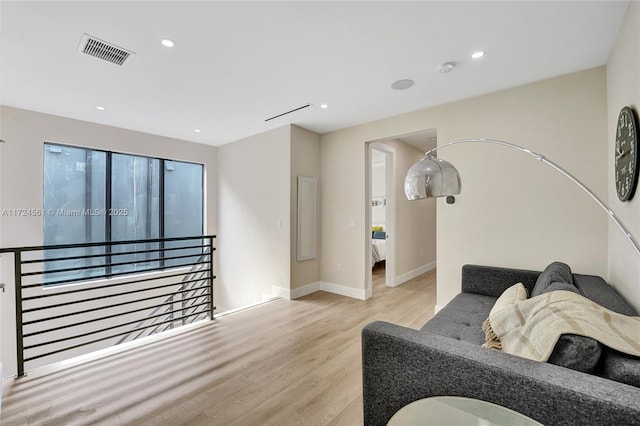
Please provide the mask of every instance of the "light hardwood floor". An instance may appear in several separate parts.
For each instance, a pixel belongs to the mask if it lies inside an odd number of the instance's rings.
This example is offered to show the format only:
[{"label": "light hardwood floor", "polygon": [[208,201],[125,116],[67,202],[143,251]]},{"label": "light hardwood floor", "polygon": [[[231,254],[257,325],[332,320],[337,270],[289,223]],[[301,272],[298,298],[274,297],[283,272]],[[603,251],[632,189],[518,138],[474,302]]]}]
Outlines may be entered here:
[{"label": "light hardwood floor", "polygon": [[221,317],[181,333],[155,340],[151,343],[93,360],[66,366],[59,365],[32,371],[23,379],[5,381],[2,411],[2,425],[121,425],[362,425],[360,332],[364,325],[377,319],[418,328],[433,315],[435,303],[435,269],[396,288],[385,288],[383,279],[376,272],[373,297],[365,302],[324,292],[318,292],[294,301],[280,299],[237,313]]}]

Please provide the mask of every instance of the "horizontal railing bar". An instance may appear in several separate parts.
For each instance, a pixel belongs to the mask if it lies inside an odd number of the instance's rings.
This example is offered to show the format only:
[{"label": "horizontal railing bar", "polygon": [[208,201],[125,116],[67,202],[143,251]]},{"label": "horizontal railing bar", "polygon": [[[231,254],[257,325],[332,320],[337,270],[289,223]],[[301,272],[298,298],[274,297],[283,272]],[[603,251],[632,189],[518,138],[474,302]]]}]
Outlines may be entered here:
[{"label": "horizontal railing bar", "polygon": [[43,286],[48,287],[53,287],[60,284],[67,283],[76,283],[84,281],[88,281],[98,279],[112,278],[117,276],[132,275],[152,271],[162,271],[162,270],[209,263],[207,260],[203,262],[191,263],[177,265],[173,265],[169,267],[161,267],[142,269],[134,271],[107,274],[97,275],[81,278],[62,280],[45,283],[38,283],[21,286],[23,289]]},{"label": "horizontal railing bar", "polygon": [[[167,275],[161,278],[159,277],[150,277],[136,280],[96,287],[86,288],[79,289],[62,293],[56,293],[56,295],[61,294],[68,294],[86,291],[90,291],[92,289],[98,289],[118,286],[161,279],[187,275],[200,272],[198,271],[187,271],[174,274]],[[39,283],[37,284],[22,285],[22,289],[34,288],[38,287],[49,286],[53,284],[47,284]],[[75,280],[68,280],[68,282],[75,282],[78,280],[74,279]],[[56,283],[63,283],[61,280]],[[206,271],[210,269],[208,269],[201,271]]]},{"label": "horizontal railing bar", "polygon": [[[185,293],[191,290],[180,290],[175,292],[165,293],[157,296],[153,296],[120,303],[102,306],[95,308],[63,314],[51,317],[43,318],[35,320],[27,321],[22,324],[26,326],[46,321],[54,320],[76,315],[84,314],[86,313],[118,307],[130,304],[142,302],[173,295],[180,293]],[[209,289],[208,285],[203,287],[196,287],[199,289]],[[155,305],[150,308],[158,306],[163,306],[161,305]],[[197,297],[202,297],[205,295],[198,295]],[[172,284],[173,285],[180,285],[180,283]],[[44,308],[40,308],[37,310],[46,309]],[[184,298],[183,301],[188,299]],[[198,281],[204,281],[203,279]],[[150,309],[149,307],[144,309]],[[191,299],[191,297],[187,298]]]},{"label": "horizontal railing bar", "polygon": [[[160,323],[156,322],[161,318],[159,317],[155,317],[157,318],[153,318],[149,325],[156,325]],[[139,325],[141,325],[146,322],[146,319],[143,319],[139,321]],[[141,330],[139,331],[136,329],[135,328],[132,332],[132,333],[137,332],[140,334],[144,331]],[[167,312],[164,312],[162,313],[167,315],[171,313],[168,310]]]},{"label": "horizontal railing bar", "polygon": [[[124,339],[128,338],[126,337],[131,337],[131,341],[137,340],[138,339],[142,337],[145,332],[146,328],[145,329],[135,330],[128,334],[124,336]],[[160,324],[156,325],[155,320],[150,323],[152,324],[148,324],[153,327],[149,334],[147,335],[150,335],[156,333],[158,329],[162,324]],[[122,341],[118,342],[116,345],[122,343]],[[166,325],[171,326],[171,323]]]},{"label": "horizontal railing bar", "polygon": [[52,250],[64,249],[68,248],[91,247],[108,246],[134,244],[138,244],[160,242],[165,242],[200,239],[215,239],[217,235],[205,235],[201,236],[181,237],[134,240],[110,241],[104,242],[82,243],[56,245],[32,246],[7,248],[0,248],[0,253],[21,252],[33,251]]},{"label": "horizontal railing bar", "polygon": [[[177,301],[168,302],[143,308],[128,311],[97,318],[87,320],[76,323],[66,325],[24,334],[23,337],[25,338],[37,335],[51,332],[65,329],[104,320],[139,312],[145,311],[159,307],[173,305],[183,301],[201,298],[205,296],[197,296],[193,297],[181,299]],[[176,310],[168,310],[159,315],[160,316],[179,311],[184,310],[184,308]],[[147,319],[157,317],[155,316],[149,316],[142,319],[138,319],[133,322],[139,322]],[[193,304],[190,306],[199,306],[194,304]]]},{"label": "horizontal railing bar", "polygon": [[[121,333],[97,339],[92,340],[92,341],[76,345],[58,350],[24,359],[24,362],[32,361],[33,360],[70,350],[102,341],[129,334],[132,331],[127,331]],[[187,318],[200,315],[204,313],[211,312],[207,309],[203,311],[172,319],[156,325],[155,324],[150,326],[142,327],[135,331],[140,330],[148,328],[155,327],[160,324],[173,322],[181,320]]]},{"label": "horizontal railing bar", "polygon": [[[199,270],[196,270],[192,271],[188,274],[186,274],[185,278],[189,278],[189,275],[197,275],[201,273]],[[209,271],[212,269],[207,269],[205,270]],[[209,262],[210,265],[212,265],[212,262]]]},{"label": "horizontal railing bar", "polygon": [[[40,343],[30,345],[23,348],[27,350],[39,347],[50,345],[84,337],[100,333],[122,327],[139,323],[142,319],[136,319],[136,320],[108,327],[93,331],[72,336]],[[154,318],[158,316],[164,316],[168,313],[162,313],[153,316],[149,316],[144,319]],[[171,312],[178,312],[182,310],[179,309]],[[205,305],[209,302],[205,302],[199,305]],[[135,331],[136,330],[131,330],[128,332]]]},{"label": "horizontal railing bar", "polygon": [[[200,305],[195,303],[189,306],[183,307],[182,310],[187,311],[196,307]],[[201,298],[206,296],[204,295],[200,296],[196,297],[198,298]],[[207,302],[208,304],[208,299]]]},{"label": "horizontal railing bar", "polygon": [[194,297],[198,298],[203,297],[207,297],[210,295],[209,286],[205,286],[207,287],[198,287],[198,291],[199,289],[203,289],[207,290],[203,293],[194,295],[195,296],[183,299],[181,300],[186,300],[190,299]]},{"label": "horizontal railing bar", "polygon": [[[204,287],[205,289],[206,291],[202,293],[198,294],[188,295],[186,296],[193,297],[204,297],[209,295],[210,293],[208,287]],[[199,289],[202,289],[203,287],[199,287]]]},{"label": "horizontal railing bar", "polygon": [[112,253],[109,254],[105,253],[101,254],[83,255],[73,256],[68,257],[48,258],[42,258],[22,261],[22,264],[28,264],[48,262],[65,261],[72,260],[85,259],[99,257],[106,257],[110,255],[113,257],[118,256],[133,254],[144,253],[148,253],[160,251],[165,251],[186,249],[201,248],[208,248],[208,245],[196,245],[196,246],[168,247],[148,250],[132,251]]},{"label": "horizontal railing bar", "polygon": [[[161,257],[150,259],[114,263],[97,265],[86,266],[40,271],[22,273],[22,277],[46,274],[51,274],[74,271],[99,268],[119,266],[132,264],[154,262],[158,262],[162,260],[181,259],[191,257],[205,257],[210,255],[210,253],[195,253],[195,254],[176,256],[172,256],[161,258]],[[160,267],[156,267],[152,269],[160,269]]]},{"label": "horizontal railing bar", "polygon": [[[204,277],[191,280],[183,281],[157,286],[113,294],[78,300],[51,305],[28,309],[23,310],[23,313],[27,313],[41,310],[54,308],[92,301],[101,300],[108,298],[143,292],[173,286],[179,285],[190,282],[202,281],[210,279],[210,277]],[[52,295],[33,296],[33,297],[23,299],[26,300],[33,300],[42,298],[68,294],[73,292],[66,292]]]}]

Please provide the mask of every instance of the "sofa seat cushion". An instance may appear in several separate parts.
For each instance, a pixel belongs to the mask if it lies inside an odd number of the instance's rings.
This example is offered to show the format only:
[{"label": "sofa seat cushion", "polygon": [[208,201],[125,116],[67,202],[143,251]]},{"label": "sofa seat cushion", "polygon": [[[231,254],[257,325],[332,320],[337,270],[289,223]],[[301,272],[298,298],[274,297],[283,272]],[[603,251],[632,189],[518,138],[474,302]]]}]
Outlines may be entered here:
[{"label": "sofa seat cushion", "polygon": [[497,299],[496,297],[467,293],[461,293],[456,296],[429,321],[420,330],[427,332],[478,345],[485,344],[485,335],[482,329],[482,324],[489,314]]}]

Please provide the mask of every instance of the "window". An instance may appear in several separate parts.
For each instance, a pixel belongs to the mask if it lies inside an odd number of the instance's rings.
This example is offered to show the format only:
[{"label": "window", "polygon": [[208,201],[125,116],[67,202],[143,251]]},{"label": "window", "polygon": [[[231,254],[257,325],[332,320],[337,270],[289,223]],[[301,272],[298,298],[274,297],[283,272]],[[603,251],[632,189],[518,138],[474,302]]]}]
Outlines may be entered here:
[{"label": "window", "polygon": [[[203,166],[198,164],[44,143],[44,245],[52,245],[194,236],[203,235]],[[161,257],[157,252],[147,251],[159,248],[159,243],[144,243],[129,246],[115,245],[111,254],[111,263],[124,265],[114,265],[109,273],[133,272],[183,264],[185,259],[163,259],[173,257],[199,253],[198,249],[171,250]],[[45,270],[76,268],[85,268],[76,271],[45,274],[47,282],[73,278],[88,278],[105,274],[104,268],[86,268],[104,263],[104,257],[67,259],[76,256],[104,254],[105,247],[59,249],[44,258],[66,259],[46,262]],[[178,247],[185,242],[167,242],[165,248]],[[117,254],[136,250],[147,253]]]}]

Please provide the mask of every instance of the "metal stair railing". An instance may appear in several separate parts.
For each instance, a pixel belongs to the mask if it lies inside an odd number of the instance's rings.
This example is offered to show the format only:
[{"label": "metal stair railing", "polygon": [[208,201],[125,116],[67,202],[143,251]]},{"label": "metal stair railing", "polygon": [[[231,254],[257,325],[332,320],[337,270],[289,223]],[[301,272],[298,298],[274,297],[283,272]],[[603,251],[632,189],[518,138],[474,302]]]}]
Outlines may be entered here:
[{"label": "metal stair railing", "polygon": [[71,357],[82,351],[91,351],[187,324],[199,319],[208,318],[212,320],[214,311],[213,284],[214,279],[213,262],[215,234],[185,237],[7,248],[0,249],[0,253],[13,254],[14,277],[17,377],[25,376],[25,364],[57,361],[63,355]]},{"label": "metal stair railing", "polygon": [[[149,313],[149,317],[144,319],[134,326],[131,332],[119,339],[116,345],[120,344],[174,328],[174,321],[151,329],[144,327],[147,325],[154,325],[163,318],[169,320],[174,319],[173,304],[178,302],[182,302],[182,321],[181,325],[186,325],[198,321],[201,317],[186,317],[185,314],[190,308],[186,306],[188,300],[191,306],[209,296],[207,289],[199,288],[194,288],[208,278],[205,273],[196,266],[191,268],[190,273],[183,278],[179,291],[168,296],[161,305],[156,307]],[[207,251],[198,257],[198,262],[204,261],[209,254]],[[202,293],[193,298],[189,293],[192,289],[196,292],[200,291]],[[156,315],[162,310],[166,311],[166,317]],[[180,294],[182,300],[178,301],[173,300]]]}]

